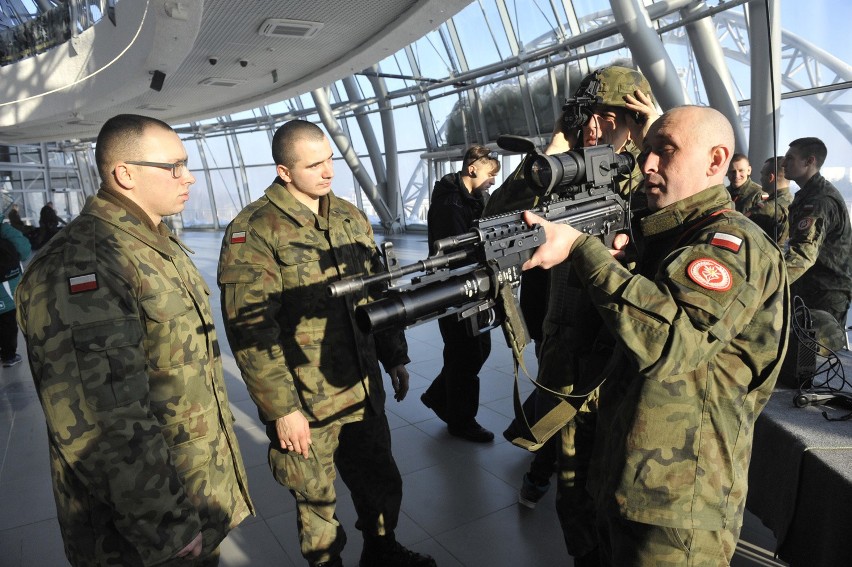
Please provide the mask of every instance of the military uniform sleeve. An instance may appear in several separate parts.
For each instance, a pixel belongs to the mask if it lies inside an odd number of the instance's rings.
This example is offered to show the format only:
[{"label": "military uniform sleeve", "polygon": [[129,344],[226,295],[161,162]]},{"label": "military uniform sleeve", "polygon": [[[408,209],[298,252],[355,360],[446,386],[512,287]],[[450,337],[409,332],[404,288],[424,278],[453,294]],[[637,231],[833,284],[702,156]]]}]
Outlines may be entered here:
[{"label": "military uniform sleeve", "polygon": [[69,267],[66,274],[59,263],[36,260],[27,270],[17,292],[19,302],[19,323],[27,338],[30,365],[47,422],[49,442],[92,499],[100,502],[99,510],[109,509],[109,518],[95,517],[85,521],[108,522],[138,551],[146,565],[162,562],[184,548],[201,529],[200,517],[187,496],[159,424],[149,405],[149,386],[143,315],[138,306],[136,284],[100,264],[81,281],[68,278],[77,274]]},{"label": "military uniform sleeve", "polygon": [[751,322],[757,310],[761,308],[764,287],[784,285],[779,269],[771,269],[771,259],[752,260],[754,274],[749,272],[747,254],[771,256],[769,251],[748,251],[746,241],[737,253],[705,243],[683,248],[669,258],[655,281],[641,275],[633,274],[614,260],[600,241],[589,238],[576,247],[572,257],[575,268],[585,282],[602,317],[616,339],[646,378],[660,380],[670,376],[690,372],[709,361]]},{"label": "military uniform sleeve", "polygon": [[263,420],[269,422],[301,408],[292,373],[287,365],[281,343],[281,332],[277,316],[282,307],[281,298],[283,283],[276,259],[269,243],[249,225],[235,227],[233,223],[227,229],[223,240],[218,269],[218,282],[221,292],[221,305],[228,340],[251,397],[259,409]]},{"label": "military uniform sleeve", "polygon": [[797,215],[794,221],[789,228],[790,238],[785,258],[790,284],[794,282],[816,263],[823,243],[830,228],[835,221],[836,215],[832,208],[832,203],[831,199],[818,200],[816,199],[803,204],[804,214]]},{"label": "military uniform sleeve", "polygon": [[[403,328],[391,328],[375,334],[376,354],[386,372],[397,366],[409,363],[407,342]],[[374,274],[387,271],[376,246],[373,230],[367,218],[363,215],[364,228],[369,238],[374,244],[373,248],[374,252],[371,256],[369,273]],[[377,295],[370,297],[370,302],[381,298]]]}]

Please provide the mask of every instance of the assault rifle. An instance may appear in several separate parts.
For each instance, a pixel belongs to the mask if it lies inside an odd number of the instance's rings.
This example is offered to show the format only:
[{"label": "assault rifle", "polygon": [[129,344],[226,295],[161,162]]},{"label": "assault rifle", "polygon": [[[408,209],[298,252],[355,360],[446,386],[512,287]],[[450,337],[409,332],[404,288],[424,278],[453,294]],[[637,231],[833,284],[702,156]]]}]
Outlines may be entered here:
[{"label": "assault rifle", "polygon": [[[506,150],[526,154],[522,166],[495,193],[492,200],[498,197],[501,191],[520,188],[532,197],[512,211],[478,219],[471,232],[435,241],[430,256],[413,264],[400,267],[390,242],[383,243],[382,252],[385,258],[386,272],[365,277],[347,278],[329,285],[328,292],[332,297],[339,297],[378,285],[384,286],[382,299],[356,307],[355,318],[359,327],[365,334],[394,326],[411,327],[434,319],[455,315],[458,319],[467,321],[469,333],[475,335],[500,325],[506,317],[507,302],[520,283],[521,266],[546,239],[541,225],[528,226],[521,215],[526,208],[549,221],[568,224],[589,234],[612,238],[617,231],[627,227],[628,207],[618,193],[619,176],[629,176],[634,166],[634,158],[630,153],[616,154],[611,146],[594,146],[549,156],[538,151],[532,141],[518,136],[500,136],[497,145]],[[418,273],[406,283],[401,278]]]}]

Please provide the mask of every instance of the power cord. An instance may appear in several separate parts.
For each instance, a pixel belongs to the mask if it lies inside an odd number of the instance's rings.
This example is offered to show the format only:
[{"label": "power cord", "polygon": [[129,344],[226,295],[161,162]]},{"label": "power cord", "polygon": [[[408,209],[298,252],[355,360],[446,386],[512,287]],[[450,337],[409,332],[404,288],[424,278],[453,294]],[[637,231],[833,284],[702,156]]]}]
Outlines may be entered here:
[{"label": "power cord", "polygon": [[[804,375],[798,375],[799,368],[797,359],[797,375],[801,381],[793,403],[798,407],[830,404],[843,406],[851,411],[838,417],[829,416],[827,410],[821,413],[827,421],[844,421],[852,419],[852,385],[846,378],[843,366],[836,352],[819,342],[812,331],[813,321],[810,311],[799,296],[793,298],[794,310],[792,321],[792,330],[799,344],[798,360],[803,354],[814,359],[814,370]],[[815,363],[818,356],[824,359],[817,367]]]}]

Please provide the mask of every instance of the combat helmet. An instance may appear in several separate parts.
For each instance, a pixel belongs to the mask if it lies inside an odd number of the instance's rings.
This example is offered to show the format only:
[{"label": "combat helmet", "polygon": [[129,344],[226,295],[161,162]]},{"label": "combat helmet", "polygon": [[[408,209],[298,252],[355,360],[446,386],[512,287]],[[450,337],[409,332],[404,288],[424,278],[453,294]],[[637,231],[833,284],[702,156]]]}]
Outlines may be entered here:
[{"label": "combat helmet", "polygon": [[593,107],[601,105],[619,107],[625,107],[624,95],[633,93],[638,89],[651,95],[653,102],[653,95],[647,79],[638,71],[627,67],[612,65],[595,70],[584,78],[576,90],[573,97],[566,100],[563,106],[565,124],[569,129],[580,128],[591,116]]}]

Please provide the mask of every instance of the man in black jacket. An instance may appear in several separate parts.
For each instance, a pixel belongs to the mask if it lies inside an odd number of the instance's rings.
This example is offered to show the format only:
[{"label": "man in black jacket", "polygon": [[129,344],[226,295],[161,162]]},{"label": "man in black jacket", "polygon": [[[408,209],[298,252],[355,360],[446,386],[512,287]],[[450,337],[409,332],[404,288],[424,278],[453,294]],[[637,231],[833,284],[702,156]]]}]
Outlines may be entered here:
[{"label": "man in black jacket", "polygon": [[[448,426],[448,431],[451,435],[475,442],[491,442],[494,434],[482,427],[476,420],[479,402],[479,372],[491,350],[490,334],[486,332],[475,336],[470,336],[465,324],[452,317],[443,317],[438,322],[444,345],[442,370],[421,398],[424,404],[433,410]],[[436,240],[469,232],[475,220],[481,216],[488,196],[487,190],[495,183],[494,176],[499,172],[500,166],[495,154],[484,146],[471,146],[465,153],[461,171],[444,176],[434,186],[428,217],[428,238],[431,250]]]}]

